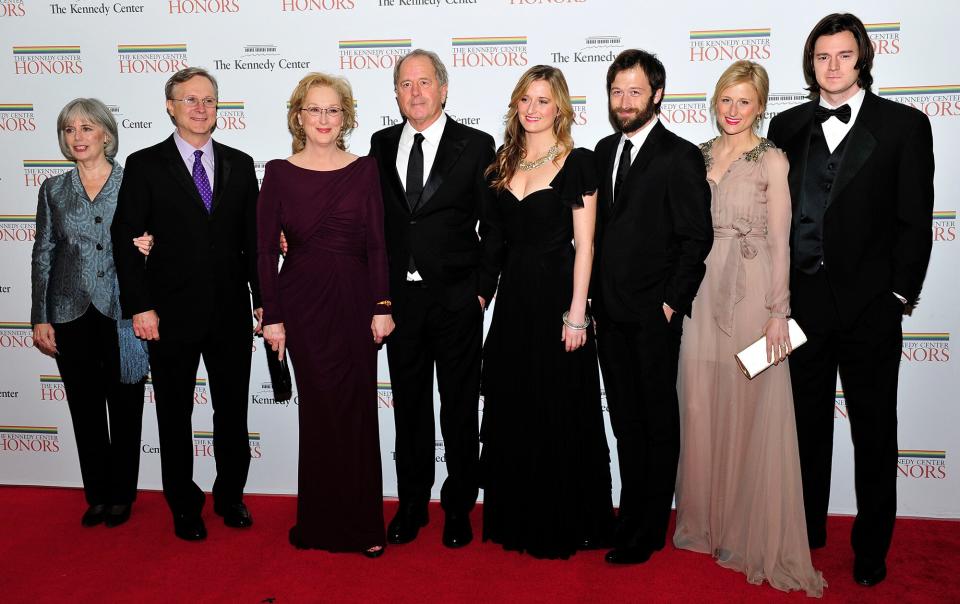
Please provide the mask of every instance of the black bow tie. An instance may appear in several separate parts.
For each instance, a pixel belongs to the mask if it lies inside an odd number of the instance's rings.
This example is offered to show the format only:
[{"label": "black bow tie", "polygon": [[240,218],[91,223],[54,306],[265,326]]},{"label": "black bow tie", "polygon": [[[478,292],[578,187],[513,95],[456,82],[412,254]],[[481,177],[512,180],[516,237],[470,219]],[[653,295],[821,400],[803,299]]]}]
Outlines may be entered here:
[{"label": "black bow tie", "polygon": [[844,123],[849,123],[851,116],[851,107],[847,104],[844,105],[832,110],[819,104],[815,111],[815,115],[819,123],[822,123],[828,120],[831,116],[835,117]]}]

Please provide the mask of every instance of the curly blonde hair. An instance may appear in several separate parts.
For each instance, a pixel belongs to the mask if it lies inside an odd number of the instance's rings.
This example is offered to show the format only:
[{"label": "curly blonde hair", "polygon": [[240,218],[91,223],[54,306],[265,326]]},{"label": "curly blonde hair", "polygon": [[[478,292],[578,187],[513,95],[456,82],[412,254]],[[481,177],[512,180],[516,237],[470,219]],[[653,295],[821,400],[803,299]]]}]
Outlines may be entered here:
[{"label": "curly blonde hair", "polygon": [[301,79],[291,94],[288,104],[288,130],[293,137],[292,144],[293,153],[298,153],[304,149],[306,141],[306,136],[303,128],[297,119],[309,91],[315,87],[328,87],[334,90],[339,96],[342,112],[341,128],[337,141],[337,147],[342,150],[346,150],[346,139],[356,126],[356,119],[355,103],[350,84],[345,78],[317,72],[311,72]]}]

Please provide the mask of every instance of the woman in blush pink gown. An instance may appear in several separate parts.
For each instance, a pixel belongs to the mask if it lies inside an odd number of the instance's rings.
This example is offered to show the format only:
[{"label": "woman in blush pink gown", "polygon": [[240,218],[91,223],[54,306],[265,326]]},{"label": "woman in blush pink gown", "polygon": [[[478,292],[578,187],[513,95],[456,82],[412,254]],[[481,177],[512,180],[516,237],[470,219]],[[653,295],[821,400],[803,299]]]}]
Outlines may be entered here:
[{"label": "woman in blush pink gown", "polygon": [[[677,525],[673,543],[678,547],[712,555],[721,565],[744,573],[751,584],[765,582],[782,591],[803,590],[810,596],[820,597],[826,581],[812,565],[807,541],[791,384],[786,358],[791,350],[786,320],[789,315],[789,238],[791,211],[786,155],[757,133],[766,103],[768,82],[764,68],[754,62],[737,61],[721,75],[712,104],[721,135],[701,145],[712,193],[711,209],[714,225],[714,245],[706,261],[706,274],[693,305],[692,317],[685,320],[680,357],[679,385],[682,443],[676,491]],[[735,354],[765,334],[769,357],[778,363],[750,381],[736,365]]]}]

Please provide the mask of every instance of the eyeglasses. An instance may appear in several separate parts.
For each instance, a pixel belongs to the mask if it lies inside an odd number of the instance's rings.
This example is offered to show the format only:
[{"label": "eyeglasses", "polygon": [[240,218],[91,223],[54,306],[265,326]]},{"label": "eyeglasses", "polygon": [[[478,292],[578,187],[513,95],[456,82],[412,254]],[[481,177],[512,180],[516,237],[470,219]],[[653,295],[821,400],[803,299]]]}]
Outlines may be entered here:
[{"label": "eyeglasses", "polygon": [[320,119],[321,116],[325,114],[330,119],[336,119],[342,115],[343,109],[339,107],[329,107],[325,108],[314,106],[303,108],[299,110],[308,113],[313,119]]},{"label": "eyeglasses", "polygon": [[201,98],[194,96],[188,96],[181,99],[172,98],[168,100],[185,103],[184,104],[189,107],[194,107],[200,104],[207,108],[215,108],[217,105],[217,99],[212,97]]}]

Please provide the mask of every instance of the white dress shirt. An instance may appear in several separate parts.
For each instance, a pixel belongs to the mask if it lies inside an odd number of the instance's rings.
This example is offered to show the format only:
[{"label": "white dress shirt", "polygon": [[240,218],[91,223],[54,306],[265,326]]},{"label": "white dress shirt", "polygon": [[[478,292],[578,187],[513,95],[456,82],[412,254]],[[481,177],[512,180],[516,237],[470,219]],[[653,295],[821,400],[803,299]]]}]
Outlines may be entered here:
[{"label": "white dress shirt", "polygon": [[[836,117],[832,116],[821,124],[822,130],[829,150],[832,154],[853,126],[856,120],[865,96],[865,90],[861,89],[852,97],[840,105],[844,104],[849,105],[851,112],[850,120],[846,123],[843,122]],[[839,108],[833,106],[829,103],[821,96],[819,102],[820,106],[833,110]]]},{"label": "white dress shirt", "polygon": [[630,140],[633,145],[630,157],[631,165],[648,136],[653,127],[660,119],[656,117],[639,130],[630,135],[622,134],[616,150],[611,180],[612,186],[615,186],[616,176],[618,172],[620,157],[626,140]]},{"label": "white dress shirt", "polygon": [[[446,113],[441,113],[438,119],[420,133],[425,137],[422,146],[424,163],[423,175],[425,185],[436,157],[438,147],[447,119]],[[410,152],[413,146],[416,129],[407,121],[402,130],[397,153],[396,166],[402,185],[406,188],[406,175]]]}]

